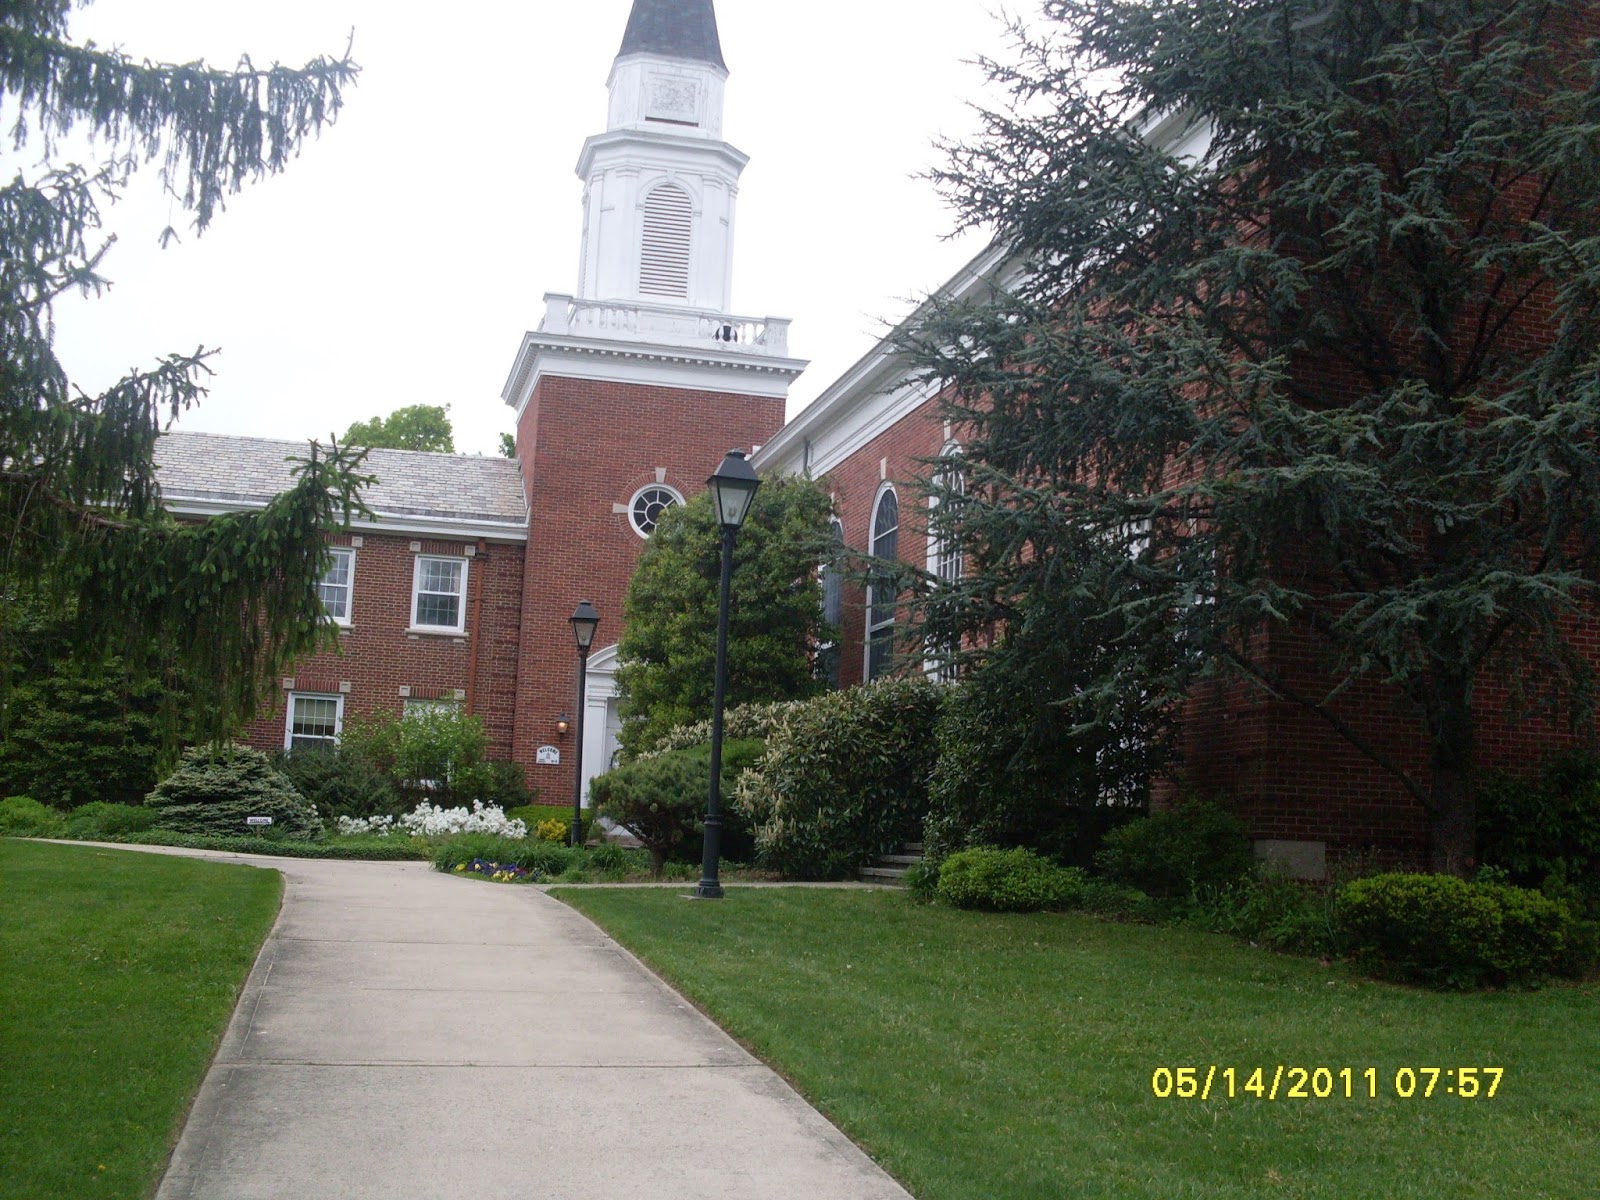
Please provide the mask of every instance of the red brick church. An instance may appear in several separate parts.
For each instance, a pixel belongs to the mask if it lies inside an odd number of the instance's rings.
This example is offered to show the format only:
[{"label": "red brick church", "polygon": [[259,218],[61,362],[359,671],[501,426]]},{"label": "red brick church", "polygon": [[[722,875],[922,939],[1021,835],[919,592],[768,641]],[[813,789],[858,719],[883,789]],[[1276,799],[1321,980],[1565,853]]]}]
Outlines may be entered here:
[{"label": "red brick church", "polygon": [[[626,583],[661,510],[696,493],[729,447],[754,447],[759,470],[827,477],[836,500],[836,534],[845,546],[923,564],[935,578],[961,571],[960,559],[926,537],[922,494],[912,485],[923,461],[960,439],[932,415],[931,399],[881,343],[785,426],[785,396],[805,365],[787,355],[788,321],[730,313],[737,184],[748,159],[721,137],[726,69],[711,0],[636,0],[610,78],[606,129],[585,141],[579,160],[584,212],[576,293],[546,295],[543,322],[517,346],[502,397],[516,411],[516,460],[373,450],[367,466],[379,479],[366,498],[375,516],[338,538],[323,592],[342,650],[300,662],[247,736],[264,748],[336,740],[348,715],[452,703],[482,717],[496,757],[515,760],[547,798],[560,798],[607,766],[616,747],[615,650]],[[1185,771],[1190,782],[1237,799],[1266,850],[1314,873],[1330,846],[1425,846],[1427,815],[1399,786],[1306,712],[1235,688],[1197,698],[1189,725]],[[158,451],[168,507],[190,517],[251,508],[287,486],[299,443],[172,432]],[[845,687],[890,671],[896,603],[829,580],[827,616],[841,625],[838,682]],[[603,616],[588,672],[582,745],[575,744],[576,652],[567,617],[586,598]],[[1422,731],[1355,696],[1351,716],[1401,755],[1425,755]],[[1485,765],[1512,765],[1558,738],[1551,730],[1501,726],[1485,731]],[[1002,259],[989,251],[941,289],[956,296],[983,287]],[[1150,136],[1194,137],[1195,130],[1154,130]]]}]

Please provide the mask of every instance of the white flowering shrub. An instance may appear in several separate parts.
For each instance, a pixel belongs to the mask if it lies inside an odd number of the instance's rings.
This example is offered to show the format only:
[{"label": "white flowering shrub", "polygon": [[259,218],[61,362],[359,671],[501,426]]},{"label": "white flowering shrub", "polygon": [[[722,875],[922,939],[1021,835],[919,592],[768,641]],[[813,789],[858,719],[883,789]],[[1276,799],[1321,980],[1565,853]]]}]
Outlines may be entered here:
[{"label": "white flowering shrub", "polygon": [[465,833],[481,833],[516,839],[526,839],[528,831],[526,823],[520,819],[508,819],[501,808],[474,801],[472,807],[440,808],[423,801],[410,813],[397,818],[386,816],[367,818],[338,818],[338,830],[341,835],[375,834],[384,838],[396,829],[409,836],[439,837]]}]

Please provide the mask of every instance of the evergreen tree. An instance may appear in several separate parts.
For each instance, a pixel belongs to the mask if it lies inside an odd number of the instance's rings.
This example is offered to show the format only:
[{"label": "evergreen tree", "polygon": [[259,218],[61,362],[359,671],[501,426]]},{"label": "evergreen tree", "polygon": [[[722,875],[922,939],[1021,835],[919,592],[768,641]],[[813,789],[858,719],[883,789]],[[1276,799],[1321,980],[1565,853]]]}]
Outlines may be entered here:
[{"label": "evergreen tree", "polygon": [[[707,492],[664,513],[635,569],[626,594],[617,680],[621,701],[623,747],[631,753],[648,747],[670,730],[711,716],[721,561],[721,536]],[[812,669],[815,646],[834,635],[822,620],[820,587],[815,578],[819,559],[829,546],[830,496],[809,479],[779,477],[765,480],[737,537],[730,587],[727,705],[802,698],[820,690]]]},{"label": "evergreen tree", "polygon": [[[301,69],[155,64],[69,40],[68,21],[75,0],[18,0],[0,6],[0,98],[15,117],[14,146],[26,162],[0,190],[0,698],[10,677],[19,611],[41,605],[74,620],[73,645],[83,659],[120,652],[126,663],[150,663],[152,646],[164,648],[152,672],[206,681],[205,702],[192,713],[168,712],[170,726],[191,715],[216,735],[250,712],[260,688],[287,660],[317,646],[326,629],[316,584],[324,565],[324,535],[359,508],[359,454],[310,445],[294,486],[262,511],[180,526],[163,511],[152,454],[161,427],[202,397],[211,355],[203,349],[169,355],[93,397],[73,388],[53,349],[52,302],[70,289],[96,294],[106,286],[99,216],[137,169],[157,161],[164,184],[202,233],[230,195],[252,179],[282,170],[307,136],[333,120],[358,69],[349,59],[318,59]],[[90,134],[107,159],[94,169],[60,161],[61,138]]]},{"label": "evergreen tree", "polygon": [[[1230,674],[1311,711],[1398,780],[1429,812],[1434,868],[1462,872],[1474,856],[1473,786],[1484,680],[1511,681],[1521,704],[1545,703],[1580,723],[1592,715],[1593,667],[1578,647],[1592,634],[1600,534],[1600,102],[1593,37],[1600,29],[1596,5],[1575,0],[1049,0],[1036,27],[1016,26],[1017,59],[986,68],[1007,98],[937,174],[966,226],[990,226],[1013,258],[991,296],[932,304],[905,341],[964,432],[968,492],[933,516],[965,549],[966,580],[929,606],[930,633],[939,640],[1022,623],[1060,603],[1092,606],[1119,634],[1082,694],[1101,722],[1130,707],[1176,706],[1203,675]],[[1377,685],[1427,732],[1427,772],[1386,754],[1345,698]],[[1319,670],[1289,676],[1267,646],[1305,648]],[[1163,640],[1182,654],[1149,653]]]}]

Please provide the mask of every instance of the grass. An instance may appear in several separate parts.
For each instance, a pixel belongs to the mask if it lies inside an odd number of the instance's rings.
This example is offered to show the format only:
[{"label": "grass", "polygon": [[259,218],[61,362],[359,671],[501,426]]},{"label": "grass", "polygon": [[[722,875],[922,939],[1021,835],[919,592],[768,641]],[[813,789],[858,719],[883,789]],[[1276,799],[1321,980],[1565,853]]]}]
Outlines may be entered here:
[{"label": "grass", "polygon": [[[1000,916],[913,905],[904,895],[880,892],[734,889],[718,904],[688,904],[676,892],[605,890],[555,893],[596,920],[780,1072],[922,1200],[1338,1198],[1593,1198],[1600,1169],[1600,986],[1564,987],[1536,992],[1442,995],[1365,982],[1340,967],[1266,953],[1194,930],[1110,924],[1080,914]],[[1156,1067],[1209,1066],[1285,1066],[1379,1068],[1380,1099],[1257,1099],[1161,1100],[1151,1094]],[[1396,1099],[1391,1081],[1399,1066],[1504,1066],[1505,1077],[1495,1099],[1424,1098]]]},{"label": "grass", "polygon": [[173,857],[0,839],[0,1080],[0,1198],[93,1197],[138,1200],[152,1194],[186,1112],[211,1059],[251,964],[277,913],[283,884],[275,872]]}]

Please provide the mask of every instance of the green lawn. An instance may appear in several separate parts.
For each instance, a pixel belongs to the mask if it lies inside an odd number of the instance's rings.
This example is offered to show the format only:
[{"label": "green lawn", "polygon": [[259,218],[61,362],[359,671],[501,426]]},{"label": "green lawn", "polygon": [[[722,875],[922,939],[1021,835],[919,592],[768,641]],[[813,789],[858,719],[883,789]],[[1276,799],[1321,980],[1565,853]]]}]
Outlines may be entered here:
[{"label": "green lawn", "polygon": [[139,1199],[151,1194],[253,960],[277,913],[283,885],[275,872],[168,856],[0,840],[0,1199],[33,1200],[51,1197]]},{"label": "green lawn", "polygon": [[[994,1200],[1363,1197],[1595,1197],[1600,1175],[1600,986],[1501,994],[1437,995],[1362,981],[1341,968],[1255,951],[1224,938],[1186,930],[1110,924],[1080,915],[995,916],[916,906],[900,893],[732,889],[721,903],[686,903],[676,892],[607,890],[557,892],[631,948],[788,1079],[922,1200]],[[1253,1067],[1345,1067],[1379,1070],[1380,1099],[1322,1099],[1225,1099],[1220,1076],[1209,1101],[1154,1098],[1156,1067]],[[1394,1097],[1397,1067],[1503,1066],[1495,1099],[1445,1096],[1442,1077],[1433,1099]]]}]

